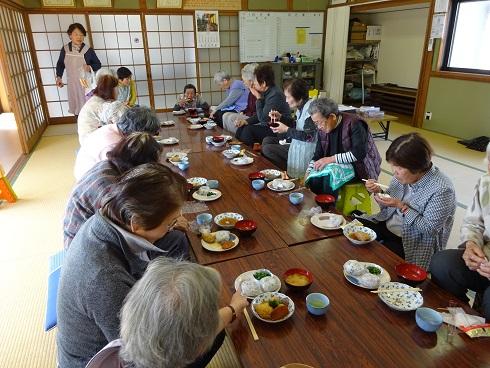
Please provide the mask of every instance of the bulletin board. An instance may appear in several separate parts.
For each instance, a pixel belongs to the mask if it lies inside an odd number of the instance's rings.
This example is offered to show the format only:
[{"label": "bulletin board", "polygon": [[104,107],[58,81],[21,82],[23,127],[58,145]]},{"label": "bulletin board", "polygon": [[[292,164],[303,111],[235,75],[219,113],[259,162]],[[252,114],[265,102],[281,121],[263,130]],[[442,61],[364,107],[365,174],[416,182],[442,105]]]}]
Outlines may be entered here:
[{"label": "bulletin board", "polygon": [[315,58],[321,58],[323,46],[324,24],[324,12],[247,12],[243,11],[239,13],[239,36],[240,60],[242,63],[251,62],[258,62],[273,61],[276,56],[288,52],[294,53],[299,52],[307,56]]}]

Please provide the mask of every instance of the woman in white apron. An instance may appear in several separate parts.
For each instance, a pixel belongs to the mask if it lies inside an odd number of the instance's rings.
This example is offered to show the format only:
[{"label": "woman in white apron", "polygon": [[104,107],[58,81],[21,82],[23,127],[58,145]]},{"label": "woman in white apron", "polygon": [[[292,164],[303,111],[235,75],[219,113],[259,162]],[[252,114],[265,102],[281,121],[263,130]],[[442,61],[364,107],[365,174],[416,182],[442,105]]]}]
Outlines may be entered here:
[{"label": "woman in white apron", "polygon": [[71,41],[62,48],[59,57],[56,68],[56,85],[61,89],[64,85],[62,78],[65,68],[67,73],[68,96],[69,112],[77,116],[85,102],[85,90],[90,85],[82,85],[81,72],[95,72],[101,68],[101,64],[93,49],[87,45],[83,43],[85,37],[87,33],[82,24],[74,23],[69,26],[67,33]]},{"label": "woman in white apron", "polygon": [[263,140],[262,147],[262,154],[282,170],[287,170],[289,177],[303,177],[310,161],[315,151],[317,136],[317,128],[309,115],[308,110],[311,101],[308,96],[308,85],[303,79],[294,79],[283,87],[287,102],[292,109],[296,109],[296,127],[292,128],[280,122],[281,118],[281,114],[276,111],[272,110],[269,115],[276,126],[271,125],[272,131],[278,135],[275,137],[267,137]]}]

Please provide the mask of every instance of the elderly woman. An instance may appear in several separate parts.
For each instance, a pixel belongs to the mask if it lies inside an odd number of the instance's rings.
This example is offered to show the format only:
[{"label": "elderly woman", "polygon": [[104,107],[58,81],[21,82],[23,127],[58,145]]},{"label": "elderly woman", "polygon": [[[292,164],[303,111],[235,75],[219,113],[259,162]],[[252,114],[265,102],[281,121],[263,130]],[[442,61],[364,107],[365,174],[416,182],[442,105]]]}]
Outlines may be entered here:
[{"label": "elderly woman", "polygon": [[119,337],[119,313],[124,300],[132,287],[142,276],[150,260],[167,254],[165,250],[159,248],[158,243],[182,218],[179,214],[187,194],[185,178],[171,171],[168,167],[155,163],[148,163],[136,167],[125,173],[119,181],[112,185],[111,190],[104,196],[101,208],[80,228],[67,251],[62,268],[58,293],[57,308],[58,330],[57,339],[59,368],[83,368],[94,355],[109,342]]},{"label": "elderly woman", "polygon": [[91,360],[86,368],[104,368],[130,366],[135,368],[158,367],[181,368],[186,367],[205,367],[219,348],[224,338],[223,328],[236,318],[236,314],[241,312],[248,304],[245,298],[235,293],[227,307],[218,309],[221,281],[218,272],[211,268],[187,262],[178,262],[161,257],[150,263],[146,272],[129,293],[122,309],[121,318],[121,338],[112,342]]},{"label": "elderly woman", "polygon": [[233,112],[237,113],[246,109],[249,91],[242,81],[238,80],[232,80],[229,74],[220,70],[214,76],[214,81],[221,89],[226,91],[226,97],[213,111],[210,116],[219,126],[223,127],[222,115],[227,112]]},{"label": "elderly woman", "polygon": [[94,94],[85,104],[80,111],[77,122],[79,139],[80,144],[83,145],[88,136],[104,124],[101,118],[102,111],[107,102],[111,102],[115,100],[117,93],[118,79],[110,75],[104,75],[98,79],[97,86],[93,92]]},{"label": "elderly woman", "polygon": [[[75,187],[68,201],[64,219],[64,245],[67,250],[73,239],[84,223],[100,209],[102,200],[111,189],[111,185],[119,180],[120,176],[133,167],[147,163],[158,162],[163,148],[149,133],[133,133],[123,138],[112,150],[107,153],[107,159],[99,162],[85,174]],[[158,242],[158,247],[167,251],[166,256],[171,257],[189,259],[189,245],[185,234],[179,231],[171,231]]]},{"label": "elderly woman", "polygon": [[486,149],[487,173],[480,178],[475,188],[475,192],[471,206],[467,210],[460,233],[462,242],[458,249],[448,249],[434,254],[430,267],[432,275],[432,280],[462,300],[468,301],[466,294],[468,289],[475,291],[483,298],[481,305],[485,319],[490,321],[490,201],[490,143]]},{"label": "elderly woman", "polygon": [[284,93],[288,104],[291,109],[296,109],[296,123],[295,127],[289,127],[281,122],[282,115],[276,111],[271,111],[269,115],[279,125],[270,129],[275,133],[290,141],[290,144],[280,144],[279,137],[266,137],[262,143],[262,154],[282,170],[287,170],[289,177],[303,177],[315,151],[317,129],[315,124],[312,120],[308,111],[311,101],[308,94],[309,88],[307,82],[301,79],[294,79],[284,86]]},{"label": "elderly woman", "polygon": [[187,84],[184,88],[183,94],[179,98],[172,111],[178,111],[183,109],[194,108],[200,108],[204,110],[209,110],[209,104],[201,98],[201,96],[197,94],[197,88],[192,84]]},{"label": "elderly woman", "polygon": [[[231,132],[231,133],[235,133],[237,129],[235,123],[238,119],[242,119],[253,116],[256,112],[256,103],[257,99],[253,93],[249,93],[248,96],[247,106],[244,111],[240,113],[236,113],[230,112],[225,113],[222,118],[223,122],[223,128]],[[252,85],[254,78],[254,72],[258,64],[256,63],[252,63],[246,65],[242,68],[241,73],[242,80],[246,87],[250,89]]]},{"label": "elderly woman", "polygon": [[386,153],[386,160],[391,165],[394,175],[387,191],[383,194],[381,189],[374,180],[368,180],[365,185],[368,191],[375,194],[374,198],[380,206],[381,212],[372,216],[365,216],[361,221],[374,230],[384,245],[407,261],[428,269],[431,258],[433,254],[445,248],[448,240],[453,223],[456,203],[454,188],[450,179],[441,172],[431,161],[432,150],[427,141],[416,133],[410,133],[399,137],[393,141]]},{"label": "elderly woman", "polygon": [[[380,172],[381,158],[375,145],[367,123],[356,115],[339,112],[337,103],[328,98],[319,98],[310,103],[309,112],[311,118],[318,128],[318,138],[315,151],[307,172],[307,176],[314,172],[321,173],[328,164],[342,164],[346,167],[352,166],[354,170],[354,178],[358,180],[372,178],[377,179]],[[329,176],[317,176],[308,181],[308,185],[314,193],[331,194],[336,196],[340,187],[335,189],[331,187]]]},{"label": "elderly woman", "polygon": [[283,121],[290,125],[291,123],[290,114],[290,110],[285,98],[284,94],[279,88],[275,86],[274,77],[274,72],[270,64],[264,64],[257,66],[254,72],[254,81],[249,91],[254,94],[257,99],[256,104],[256,114],[245,120],[239,120],[235,123],[237,128],[236,136],[239,140],[252,147],[254,143],[262,143],[263,139],[268,136],[275,136],[275,133],[270,129],[269,124],[270,120],[269,115],[270,111],[277,110],[283,117]]},{"label": "elderly woman", "polygon": [[81,179],[85,173],[89,170],[98,162],[106,159],[107,152],[111,150],[117,143],[126,136],[134,132],[146,132],[153,135],[159,135],[160,124],[156,114],[147,107],[136,106],[127,110],[116,124],[112,124],[106,125],[98,129],[89,136],[78,152],[74,169],[74,174],[77,181]]}]

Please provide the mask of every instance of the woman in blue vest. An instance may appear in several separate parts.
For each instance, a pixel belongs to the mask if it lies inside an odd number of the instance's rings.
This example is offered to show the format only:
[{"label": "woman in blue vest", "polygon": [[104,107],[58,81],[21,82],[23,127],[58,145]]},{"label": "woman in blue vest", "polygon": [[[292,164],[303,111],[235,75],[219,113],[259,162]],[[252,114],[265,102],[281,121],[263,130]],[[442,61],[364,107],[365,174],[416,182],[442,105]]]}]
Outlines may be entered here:
[{"label": "woman in blue vest", "polygon": [[214,76],[215,83],[219,85],[222,90],[226,91],[226,97],[212,112],[210,116],[221,128],[223,125],[222,117],[225,112],[233,112],[238,113],[246,109],[248,100],[249,90],[241,80],[232,80],[229,74],[219,70]]},{"label": "woman in blue vest", "polygon": [[[337,103],[328,98],[320,98],[311,102],[309,109],[311,118],[318,128],[318,138],[314,155],[307,172],[307,177],[311,168],[319,172],[330,164],[351,164],[354,171],[354,180],[369,179],[377,179],[380,173],[381,157],[375,145],[367,123],[355,114],[343,113],[339,112]],[[330,194],[337,196],[339,188],[331,189],[329,176],[312,177],[307,184],[313,192],[319,194]]]},{"label": "woman in blue vest", "polygon": [[[312,101],[309,99],[308,90],[308,84],[303,79],[295,79],[284,85],[284,91],[286,101],[291,109],[296,109],[296,123],[295,127],[289,127],[281,122],[282,115],[277,110],[272,110],[269,115],[278,125],[276,128],[271,126],[271,130],[278,135],[264,138],[262,145],[262,154],[282,170],[287,170],[289,177],[303,177],[310,161],[315,151],[317,128],[310,116],[308,109]],[[284,144],[280,144],[280,139],[284,139]]]}]

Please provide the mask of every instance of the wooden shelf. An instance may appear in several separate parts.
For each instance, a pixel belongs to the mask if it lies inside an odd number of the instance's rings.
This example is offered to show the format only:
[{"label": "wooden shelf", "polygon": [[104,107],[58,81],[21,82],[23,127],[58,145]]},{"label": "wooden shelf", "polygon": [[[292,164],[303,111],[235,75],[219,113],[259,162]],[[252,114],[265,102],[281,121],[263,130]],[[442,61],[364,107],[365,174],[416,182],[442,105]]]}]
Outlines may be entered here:
[{"label": "wooden shelf", "polygon": [[357,59],[359,60],[353,59],[346,59],[346,62],[349,63],[363,63],[376,62],[379,60],[375,59]]},{"label": "wooden shelf", "polygon": [[357,41],[352,41],[347,44],[349,46],[354,46],[371,45],[380,43],[380,40],[359,40]]}]

